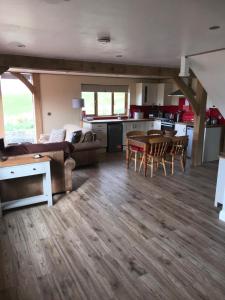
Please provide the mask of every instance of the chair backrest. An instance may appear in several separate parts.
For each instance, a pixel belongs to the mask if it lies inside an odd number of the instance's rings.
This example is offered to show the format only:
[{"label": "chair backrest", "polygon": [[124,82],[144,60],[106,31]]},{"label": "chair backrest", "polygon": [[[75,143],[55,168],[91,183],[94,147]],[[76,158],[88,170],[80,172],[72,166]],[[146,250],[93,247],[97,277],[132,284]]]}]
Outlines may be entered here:
[{"label": "chair backrest", "polygon": [[133,136],[145,136],[146,134],[146,132],[144,131],[130,131],[126,133],[126,136],[127,138]]},{"label": "chair backrest", "polygon": [[183,152],[185,152],[188,145],[188,136],[179,136],[177,137],[173,137],[172,140],[172,144],[171,153],[175,154],[176,155],[181,155],[185,153]]},{"label": "chair backrest", "polygon": [[156,130],[149,130],[147,131],[147,135],[155,135],[162,136],[163,135],[163,131],[162,130],[158,130],[154,129]]},{"label": "chair backrest", "polygon": [[164,130],[164,135],[163,133],[164,137],[174,137],[176,135],[177,131],[175,130]]},{"label": "chair backrest", "polygon": [[171,143],[171,139],[170,138],[162,137],[152,137],[154,138],[150,138],[149,141],[150,146],[149,153],[151,156],[158,157],[163,157],[165,155],[168,148]]}]

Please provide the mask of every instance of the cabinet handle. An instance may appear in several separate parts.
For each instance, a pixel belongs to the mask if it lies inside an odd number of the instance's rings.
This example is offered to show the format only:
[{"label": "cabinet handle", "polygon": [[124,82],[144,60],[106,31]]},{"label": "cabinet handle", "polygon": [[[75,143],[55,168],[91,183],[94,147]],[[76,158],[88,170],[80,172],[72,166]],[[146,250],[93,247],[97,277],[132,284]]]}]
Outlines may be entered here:
[{"label": "cabinet handle", "polygon": [[9,172],[12,174],[14,174],[14,171]]}]

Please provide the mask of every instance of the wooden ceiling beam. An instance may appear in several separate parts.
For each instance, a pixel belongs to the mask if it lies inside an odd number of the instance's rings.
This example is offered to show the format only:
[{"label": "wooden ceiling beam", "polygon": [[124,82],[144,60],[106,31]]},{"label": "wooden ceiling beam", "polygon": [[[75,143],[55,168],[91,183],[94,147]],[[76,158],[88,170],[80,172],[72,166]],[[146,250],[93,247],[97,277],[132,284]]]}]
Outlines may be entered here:
[{"label": "wooden ceiling beam", "polygon": [[23,74],[16,72],[10,72],[11,74],[17,78],[26,85],[26,86],[30,91],[33,95],[34,91],[34,87],[29,80],[26,80],[28,79],[24,76],[23,75]]},{"label": "wooden ceiling beam", "polygon": [[0,57],[0,65],[7,66],[11,68],[15,68],[32,69],[40,70],[57,71],[74,72],[93,73],[99,74],[122,75],[148,76],[159,77],[167,77],[171,78],[178,75],[179,69],[174,68],[170,68],[150,66],[131,65],[121,64],[107,63],[93,62],[74,60],[36,57],[15,55],[1,54]]},{"label": "wooden ceiling beam", "polygon": [[193,109],[197,116],[199,113],[199,104],[197,103],[195,95],[191,87],[186,84],[180,77],[177,76],[173,78],[174,81],[178,87],[183,93],[184,95],[189,101],[193,108]]}]

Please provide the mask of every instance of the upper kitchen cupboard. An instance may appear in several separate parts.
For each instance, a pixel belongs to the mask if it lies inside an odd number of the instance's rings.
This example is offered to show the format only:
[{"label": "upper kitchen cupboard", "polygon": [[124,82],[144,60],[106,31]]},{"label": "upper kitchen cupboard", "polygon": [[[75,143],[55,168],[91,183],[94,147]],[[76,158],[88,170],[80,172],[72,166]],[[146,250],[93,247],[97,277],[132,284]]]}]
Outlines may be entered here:
[{"label": "upper kitchen cupboard", "polygon": [[175,98],[167,95],[174,91],[174,85],[170,83],[137,83],[136,86],[136,105],[143,106],[156,105],[160,106],[167,105],[178,105],[178,99],[176,96]]},{"label": "upper kitchen cupboard", "polygon": [[136,105],[140,105],[140,106],[144,105],[145,106],[152,105],[156,105],[157,100],[158,84],[150,83],[137,83],[136,86]]}]

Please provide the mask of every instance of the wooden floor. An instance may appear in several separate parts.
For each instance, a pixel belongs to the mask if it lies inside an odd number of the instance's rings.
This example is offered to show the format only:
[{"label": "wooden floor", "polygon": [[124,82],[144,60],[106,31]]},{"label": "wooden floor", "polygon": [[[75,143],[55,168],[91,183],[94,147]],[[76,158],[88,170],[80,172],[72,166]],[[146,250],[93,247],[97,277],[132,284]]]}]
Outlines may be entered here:
[{"label": "wooden floor", "polygon": [[189,168],[185,174],[178,172],[173,176],[163,177],[161,171],[153,178],[145,178],[131,169],[127,170],[121,155],[110,155],[97,166],[77,170],[74,174],[74,191],[69,195],[57,197],[57,202],[52,208],[42,205],[11,211],[5,214],[1,222],[0,233],[0,299],[39,299],[74,299],[94,299],[98,300],[113,299],[164,299],[168,300],[181,299],[205,299],[214,300],[225,299],[225,224],[218,220],[218,210],[213,207],[217,166],[214,162],[193,170]]}]

